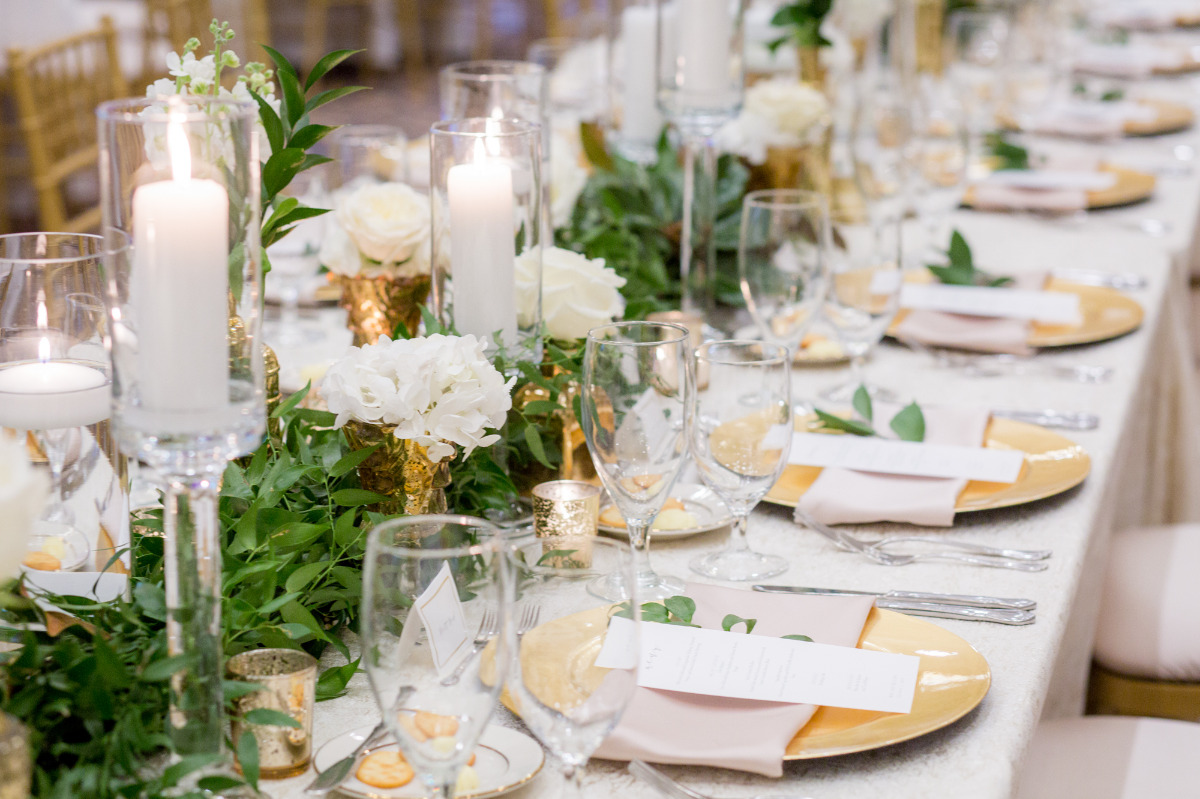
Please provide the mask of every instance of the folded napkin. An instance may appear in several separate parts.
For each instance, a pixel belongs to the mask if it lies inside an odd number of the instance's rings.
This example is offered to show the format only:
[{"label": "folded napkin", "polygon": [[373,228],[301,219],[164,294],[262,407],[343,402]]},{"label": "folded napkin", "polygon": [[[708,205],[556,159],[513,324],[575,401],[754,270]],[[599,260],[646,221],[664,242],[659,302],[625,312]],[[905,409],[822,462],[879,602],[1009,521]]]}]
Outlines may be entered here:
[{"label": "folded napkin", "polygon": [[[717,766],[777,777],[782,775],[783,756],[790,741],[815,713],[817,706],[722,698],[642,688],[638,688],[618,725],[595,753],[596,757],[617,760],[639,759],[659,763]],[[708,629],[721,629],[721,621],[728,613],[759,620],[752,634],[777,637],[790,634],[805,634],[818,643],[854,647],[873,604],[872,597],[846,597],[788,596],[691,583],[685,591],[698,605],[693,621]]]},{"label": "folded napkin", "polygon": [[[829,524],[893,521],[928,526],[952,526],[957,498],[967,483],[967,479],[915,477],[826,467],[798,502],[797,512],[806,512],[819,521]],[[984,409],[943,407],[939,408],[923,408],[925,419],[925,443],[965,446],[982,446],[990,412]],[[890,435],[889,422],[902,406],[875,402],[873,427]]]},{"label": "folded napkin", "polygon": [[1194,0],[1143,0],[1134,2],[1127,2],[1098,9],[1091,14],[1093,19],[1098,25],[1145,30],[1160,30],[1173,27],[1182,19],[1187,20],[1200,16],[1200,4]]},{"label": "folded napkin", "polygon": [[1087,195],[1085,190],[1072,188],[1057,188],[1035,189],[982,182],[972,186],[973,196],[971,205],[979,210],[1002,211],[1040,211],[1056,213],[1068,213],[1087,209]]},{"label": "folded napkin", "polygon": [[1156,70],[1171,70],[1180,68],[1184,62],[1182,54],[1175,50],[1159,47],[1131,45],[1090,45],[1081,49],[1075,61],[1075,69],[1091,73],[1123,78],[1138,79],[1148,77]]},{"label": "folded napkin", "polygon": [[[997,317],[980,317],[929,310],[910,310],[896,327],[895,337],[902,340],[911,339],[928,346],[948,347],[981,352],[1027,355],[1033,350],[1028,346],[1029,322],[1025,320]],[[1047,275],[1043,272],[1031,272],[1013,276],[1013,286],[1025,290],[1041,290],[1044,286]]]},{"label": "folded napkin", "polygon": [[1111,137],[1123,135],[1127,122],[1149,123],[1158,117],[1158,110],[1152,106],[1133,102],[1092,102],[1068,101],[1051,105],[1036,116],[1030,126],[1034,132],[1055,135],[1085,137]]}]

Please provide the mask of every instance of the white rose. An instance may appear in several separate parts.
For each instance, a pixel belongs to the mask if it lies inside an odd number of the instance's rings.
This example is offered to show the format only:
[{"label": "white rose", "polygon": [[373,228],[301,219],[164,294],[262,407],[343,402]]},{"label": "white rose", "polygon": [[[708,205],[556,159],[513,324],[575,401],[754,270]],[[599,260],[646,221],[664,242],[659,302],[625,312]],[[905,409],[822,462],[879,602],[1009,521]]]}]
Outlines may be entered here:
[{"label": "white rose", "polygon": [[577,201],[587,182],[588,172],[580,163],[580,146],[578,142],[556,132],[552,137],[550,173],[551,223],[554,228],[560,228],[568,223]]},{"label": "white rose", "polygon": [[11,578],[17,576],[20,564],[24,557],[33,522],[41,514],[49,492],[49,483],[44,473],[34,470],[30,463],[24,437],[14,437],[0,433],[0,578]]},{"label": "white rose", "polygon": [[758,82],[746,90],[744,106],[745,111],[771,121],[778,132],[799,139],[804,137],[814,127],[825,123],[829,110],[828,102],[822,93],[812,87],[795,80],[777,78]]},{"label": "white rose", "polygon": [[431,215],[428,198],[403,183],[379,183],[365,185],[352,192],[338,205],[335,214],[337,220],[364,256],[384,264],[399,264],[408,260],[423,246],[428,246],[431,223]]},{"label": "white rose", "polygon": [[[588,259],[579,253],[556,247],[542,249],[542,316],[551,338],[568,341],[586,337],[591,328],[610,322],[624,313],[624,300],[619,290],[627,281],[605,265],[604,259]],[[522,326],[531,324],[535,313],[537,252],[533,250],[518,256],[515,268],[519,317]]]}]

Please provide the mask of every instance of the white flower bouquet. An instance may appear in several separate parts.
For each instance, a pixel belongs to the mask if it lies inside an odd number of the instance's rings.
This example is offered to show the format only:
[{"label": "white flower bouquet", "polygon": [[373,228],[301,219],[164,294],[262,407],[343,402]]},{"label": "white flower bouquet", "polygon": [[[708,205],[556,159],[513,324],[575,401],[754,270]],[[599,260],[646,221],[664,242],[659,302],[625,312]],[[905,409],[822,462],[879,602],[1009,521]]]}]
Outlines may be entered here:
[{"label": "white flower bouquet", "polygon": [[394,425],[394,438],[410,440],[426,448],[430,460],[436,463],[455,455],[455,445],[462,447],[466,457],[477,447],[488,447],[500,437],[485,430],[502,426],[511,407],[511,390],[516,378],[506,381],[484,355],[484,342],[470,335],[460,337],[436,334],[423,338],[392,340],[382,336],[375,344],[352,348],[326,372],[320,390],[331,412],[336,414],[335,426],[340,428],[352,420],[365,424]]},{"label": "white flower bouquet", "polygon": [[[568,341],[585,338],[591,328],[610,322],[624,313],[625,302],[619,290],[627,282],[611,268],[606,267],[604,259],[590,259],[573,251],[555,247],[543,249],[541,256],[542,284],[542,313],[548,334],[553,339]],[[516,259],[515,270],[517,289],[518,311],[522,325],[530,324],[536,307],[537,265],[534,253],[524,253]]]}]

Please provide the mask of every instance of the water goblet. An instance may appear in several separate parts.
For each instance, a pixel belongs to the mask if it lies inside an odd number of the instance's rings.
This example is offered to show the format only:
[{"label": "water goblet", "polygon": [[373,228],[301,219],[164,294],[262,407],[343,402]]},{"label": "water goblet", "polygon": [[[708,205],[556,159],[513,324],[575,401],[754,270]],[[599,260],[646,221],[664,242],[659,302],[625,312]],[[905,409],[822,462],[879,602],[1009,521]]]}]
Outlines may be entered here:
[{"label": "water goblet", "polygon": [[747,194],[743,201],[738,260],[740,286],[749,311],[766,340],[781,344],[795,352],[808,328],[820,311],[827,285],[828,212],[825,199],[819,193],[799,190],[762,190]]},{"label": "water goblet", "polygon": [[[512,566],[507,543],[497,528],[483,520],[464,516],[420,515],[384,521],[369,532],[364,564],[361,624],[363,663],[384,721],[407,759],[434,799],[453,797],[459,772],[467,763],[492,713],[505,679],[510,657],[511,636]],[[489,641],[485,633],[494,629],[496,633]],[[493,621],[485,627],[487,613]]]},{"label": "water goblet", "polygon": [[945,230],[949,215],[959,204],[965,191],[967,179],[969,138],[963,110],[945,82],[928,80],[923,82],[921,95],[922,107],[915,130],[914,206],[926,234],[926,250],[937,252],[935,243],[946,239],[949,233]]},{"label": "water goblet", "polygon": [[[636,689],[636,672],[632,669],[606,668],[595,665],[605,643],[614,609],[609,601],[596,596],[589,588],[598,580],[623,588],[630,598],[623,605],[631,620],[638,621],[640,608],[633,552],[623,543],[590,535],[567,535],[535,538],[517,550],[516,573],[523,603],[537,603],[541,623],[520,636],[512,655],[507,686],[520,717],[561,766],[565,779],[564,796],[580,796],[580,775],[589,758],[616,725]],[[547,655],[561,656],[564,667],[561,679],[546,680]],[[624,651],[634,660],[637,654],[636,627]]]},{"label": "water goblet", "polygon": [[747,542],[747,523],[750,512],[777,481],[787,461],[792,439],[792,415],[789,349],[778,344],[733,340],[706,343],[694,352],[696,374],[707,372],[707,383],[694,389],[689,407],[689,445],[702,480],[724,501],[734,517],[727,549],[693,559],[690,569],[707,577],[736,581],[759,580],[783,573],[789,567],[785,558],[751,551]]},{"label": "water goblet", "polygon": [[970,137],[971,157],[975,161],[982,160],[984,135],[996,127],[996,107],[1001,91],[1001,71],[1005,61],[1011,24],[1011,12],[1004,8],[968,8],[954,11],[948,15],[944,59],[947,77],[962,104]]},{"label": "water goblet", "polygon": [[[687,452],[685,429],[686,405],[691,387],[686,328],[672,324],[644,322],[624,322],[592,328],[585,344],[581,424],[592,460],[606,490],[625,519],[636,562],[638,586],[642,600],[661,599],[681,592],[684,584],[678,578],[658,576],[651,568],[648,553],[650,524],[659,513],[685,461]],[[625,586],[602,580],[592,586],[599,595],[614,601],[627,598]]]}]

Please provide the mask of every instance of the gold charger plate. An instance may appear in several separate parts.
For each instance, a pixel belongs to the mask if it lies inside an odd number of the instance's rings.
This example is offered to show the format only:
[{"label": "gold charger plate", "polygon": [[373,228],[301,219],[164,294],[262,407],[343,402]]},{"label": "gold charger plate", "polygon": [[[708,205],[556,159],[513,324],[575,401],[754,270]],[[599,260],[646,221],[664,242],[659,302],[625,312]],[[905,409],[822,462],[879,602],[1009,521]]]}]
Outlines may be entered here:
[{"label": "gold charger plate", "polygon": [[[1153,107],[1158,111],[1154,119],[1146,121],[1127,120],[1122,127],[1125,136],[1152,136],[1178,132],[1186,129],[1193,124],[1195,117],[1191,109],[1185,105],[1168,101],[1149,99],[1135,101],[1142,105]],[[1019,131],[1019,126],[1014,118],[1005,112],[999,112],[996,116],[998,124],[1010,131]]]},{"label": "gold charger plate", "polygon": [[[1045,428],[1032,424],[1001,418],[993,418],[986,429],[984,446],[989,449],[1022,451],[1026,456],[1017,480],[1013,484],[969,481],[958,497],[955,506],[955,512],[989,510],[1023,504],[1054,496],[1082,483],[1090,471],[1090,457],[1081,446]],[[777,482],[766,496],[765,501],[782,506],[795,507],[799,499],[821,473],[821,467],[788,465]],[[810,418],[797,417],[796,429],[806,431]]]},{"label": "gold charger plate", "polygon": [[[1118,180],[1110,187],[1102,190],[1086,192],[1087,210],[1093,210],[1127,205],[1145,200],[1152,196],[1156,183],[1155,177],[1149,174],[1110,165],[1102,165],[1098,171],[1111,172],[1116,174]],[[963,195],[962,206],[974,207],[975,198],[974,187],[970,186]]]},{"label": "gold charger plate", "polygon": [[[1089,286],[1051,277],[1046,281],[1045,290],[1076,293],[1080,298],[1081,323],[1077,325],[1056,325],[1034,322],[1030,325],[1029,346],[1038,348],[1069,346],[1100,342],[1132,332],[1141,326],[1145,311],[1138,302],[1121,291],[1105,287]],[[909,311],[902,308],[896,315],[887,332],[894,337],[898,327]],[[917,272],[906,276],[906,280],[929,282],[933,278],[926,272]]]},{"label": "gold charger plate", "polygon": [[[919,656],[920,664],[912,711],[902,714],[821,707],[788,745],[783,760],[812,759],[869,750],[909,740],[953,723],[976,707],[989,690],[991,677],[987,660],[964,639],[932,623],[890,611],[872,608],[857,646],[865,650]],[[608,614],[603,607],[551,621],[530,631],[523,639],[522,666],[529,681],[549,699],[562,703],[579,702],[599,684],[607,670],[591,667],[571,675],[571,662],[591,661],[601,645]],[[505,691],[501,702],[519,716],[511,697]]]},{"label": "gold charger plate", "polygon": [[965,640],[945,629],[929,622],[895,612],[876,608],[869,613],[858,647],[865,650],[918,656],[920,660],[917,688],[911,712],[903,714],[820,707],[806,726],[797,733],[786,749],[784,760],[813,759],[870,750],[915,738],[954,723],[977,706],[989,690],[991,677],[987,660]]}]

